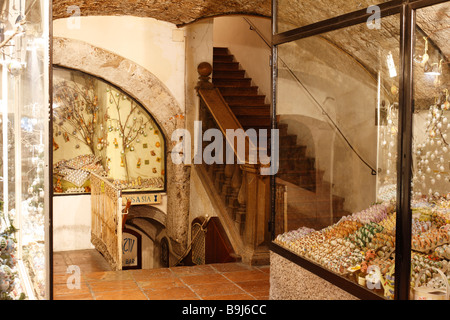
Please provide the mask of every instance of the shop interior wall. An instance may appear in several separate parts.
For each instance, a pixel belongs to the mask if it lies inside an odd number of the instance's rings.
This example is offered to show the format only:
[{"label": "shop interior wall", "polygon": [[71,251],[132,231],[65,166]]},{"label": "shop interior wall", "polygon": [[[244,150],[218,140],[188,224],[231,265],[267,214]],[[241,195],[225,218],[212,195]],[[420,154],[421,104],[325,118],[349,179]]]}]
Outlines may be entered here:
[{"label": "shop interior wall", "polygon": [[[79,23],[75,25],[71,19],[62,19],[54,21],[53,30],[53,37],[59,37],[80,40],[115,53],[142,66],[159,78],[170,91],[184,113],[185,103],[185,44],[183,32],[172,24],[149,18],[125,17],[81,17]],[[58,196],[53,199],[53,225],[54,251],[60,251],[87,249],[92,248],[90,241],[90,195],[78,195],[76,196]],[[157,206],[162,212],[167,212],[167,196],[163,193],[162,204]],[[165,138],[170,142],[170,136]]]},{"label": "shop interior wall", "polygon": [[256,31],[250,29],[250,25],[245,20],[249,20],[258,30],[269,44],[271,43],[271,20],[267,18],[244,16],[227,16],[214,18],[214,46],[219,47],[227,47],[230,51],[241,64],[241,67],[246,70],[247,76],[252,78],[254,84],[258,86],[261,94],[266,95],[266,103],[271,103],[271,94],[272,90],[270,58],[271,54],[271,49],[260,37]]},{"label": "shop interior wall", "polygon": [[277,101],[277,112],[282,123],[288,123],[288,134],[297,134],[297,144],[307,146],[307,156],[315,158],[316,168],[325,171],[323,180],[333,183],[333,194],[345,197],[345,209],[350,212],[355,212],[366,208],[377,199],[375,194],[376,177],[371,175],[371,171],[353,152],[323,114],[318,105],[290,73],[287,67],[293,72],[341,130],[354,148],[375,169],[377,162],[377,128],[375,118],[378,101],[377,96],[377,81],[347,54],[331,45],[325,40],[319,37],[312,37],[280,46],[279,53],[279,65]]}]

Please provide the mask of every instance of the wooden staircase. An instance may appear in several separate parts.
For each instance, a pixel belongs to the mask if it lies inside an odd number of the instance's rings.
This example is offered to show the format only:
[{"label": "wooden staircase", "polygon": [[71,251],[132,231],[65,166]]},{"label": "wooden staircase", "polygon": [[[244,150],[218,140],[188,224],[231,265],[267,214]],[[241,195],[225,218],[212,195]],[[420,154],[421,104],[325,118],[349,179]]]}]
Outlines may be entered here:
[{"label": "wooden staircase", "polygon": [[228,48],[221,48],[215,47],[213,53],[213,72],[212,81],[216,88],[218,88],[227,103],[244,129],[245,130],[252,128],[257,129],[268,129],[269,134],[271,127],[270,104],[266,104],[266,96],[259,94],[257,86],[252,85],[252,79],[246,76],[246,71],[240,68],[240,63],[235,61],[234,56],[230,54]]},{"label": "wooden staircase", "polygon": [[[319,229],[339,220],[344,215],[350,214],[344,210],[344,198],[331,194],[331,184],[323,180],[324,171],[315,168],[315,158],[306,157],[306,146],[298,144],[296,135],[288,134],[288,124],[279,123],[279,157],[280,163],[277,178],[281,181],[288,183],[289,187],[287,225],[290,230],[305,226]],[[252,128],[257,130],[266,128],[270,137],[271,121],[271,106],[266,101],[266,96],[259,93],[259,89],[231,53],[228,48],[216,47],[213,50],[213,67],[212,82],[222,95],[244,130]],[[328,217],[321,220],[321,216]]]}]

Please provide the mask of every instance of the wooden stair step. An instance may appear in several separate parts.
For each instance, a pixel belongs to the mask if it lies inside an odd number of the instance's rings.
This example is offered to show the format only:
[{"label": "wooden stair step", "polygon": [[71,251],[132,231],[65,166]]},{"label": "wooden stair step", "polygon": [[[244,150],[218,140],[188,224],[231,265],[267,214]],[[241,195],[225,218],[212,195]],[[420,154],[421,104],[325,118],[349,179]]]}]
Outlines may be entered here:
[{"label": "wooden stair step", "polygon": [[257,95],[258,93],[258,87],[256,86],[241,87],[239,86],[223,86],[217,85],[215,86],[219,89],[223,96],[227,96],[234,95],[232,96],[245,95],[253,95],[251,94]]},{"label": "wooden stair step", "polygon": [[298,145],[288,146],[283,145],[279,146],[279,151],[280,155],[284,154],[286,157],[295,158],[299,157],[300,158],[305,157],[307,147],[302,145]]},{"label": "wooden stair step", "polygon": [[225,55],[229,54],[229,49],[226,47],[213,47],[213,54],[218,55],[220,55],[225,54]]},{"label": "wooden stair step", "polygon": [[239,70],[240,65],[239,62],[231,61],[224,61],[222,62],[213,62],[213,70],[217,71],[232,70]]},{"label": "wooden stair step", "polygon": [[289,145],[292,146],[297,144],[297,135],[288,134],[288,135],[281,136],[280,139],[281,144]]},{"label": "wooden stair step", "polygon": [[232,79],[234,78],[213,78],[212,81],[215,86],[220,87],[239,87],[237,86],[246,87],[250,87],[252,79],[250,78]]},{"label": "wooden stair step", "polygon": [[213,65],[214,63],[223,62],[235,62],[234,57],[233,55],[215,54],[213,56]]},{"label": "wooden stair step", "polygon": [[240,106],[236,107],[234,106],[230,106],[230,107],[233,112],[237,117],[242,116],[259,116],[270,117],[270,109],[264,106]]},{"label": "wooden stair step", "polygon": [[213,70],[213,74],[212,76],[213,80],[216,78],[227,78],[225,79],[231,78],[235,79],[236,77],[237,79],[244,78],[245,76],[245,70]]},{"label": "wooden stair step", "polygon": [[223,96],[225,100],[230,106],[233,105],[239,105],[245,106],[243,105],[254,106],[259,106],[263,105],[268,108],[270,109],[270,104],[266,104],[265,101],[266,96],[264,95],[223,95]]},{"label": "wooden stair step", "polygon": [[271,121],[270,117],[264,117],[266,116],[261,117],[251,116],[239,116],[238,119],[242,126],[249,127],[263,125],[270,125]]}]

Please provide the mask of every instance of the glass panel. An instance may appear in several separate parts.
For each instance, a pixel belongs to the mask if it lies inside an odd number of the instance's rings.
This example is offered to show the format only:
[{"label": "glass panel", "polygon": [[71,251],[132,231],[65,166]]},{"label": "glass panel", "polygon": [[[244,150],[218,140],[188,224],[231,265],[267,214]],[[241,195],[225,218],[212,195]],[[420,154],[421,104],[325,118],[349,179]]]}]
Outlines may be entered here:
[{"label": "glass panel", "polygon": [[450,257],[450,212],[449,208],[450,200],[450,156],[449,152],[450,134],[450,109],[449,84],[450,72],[448,63],[450,52],[448,41],[450,34],[450,29],[448,25],[448,12],[450,12],[449,2],[416,10],[416,24],[413,72],[414,76],[414,91],[415,111],[413,117],[413,170],[412,215],[412,272],[411,277],[412,299],[443,299],[447,293],[450,274],[448,268]]},{"label": "glass panel", "polygon": [[[3,23],[1,27],[2,39],[10,40],[1,48],[2,70],[2,112],[3,120],[8,118],[8,123],[3,122],[3,191],[3,206],[1,230],[3,240],[14,239],[15,243],[3,252],[2,259],[14,272],[14,276],[7,280],[9,287],[4,286],[5,282],[2,282],[0,299],[47,299],[49,295],[49,252],[47,227],[49,210],[48,203],[48,142],[49,76],[49,22],[48,15],[49,1],[6,1],[2,9]],[[15,259],[9,260],[4,258],[13,255]]]},{"label": "glass panel", "polygon": [[[327,0],[329,1],[306,0],[277,0],[277,23],[278,33],[280,33],[328,19],[355,11],[365,9],[375,4],[371,1],[367,0],[362,1],[358,0],[338,1]],[[373,13],[374,17],[379,12],[371,9],[367,13]],[[390,2],[387,0],[383,1],[381,0],[376,3]]]},{"label": "glass panel", "polygon": [[54,103],[53,119],[54,123],[53,149],[54,163],[54,191],[61,194],[90,193],[89,175],[93,172],[111,178],[115,184],[125,191],[151,191],[164,189],[165,165],[165,146],[163,136],[157,124],[148,112],[134,100],[120,90],[103,81],[89,75],[77,71],[55,68],[53,73],[54,81],[53,87]]},{"label": "glass panel", "polygon": [[280,166],[277,176],[277,234],[275,242],[297,254],[361,285],[386,298],[393,298],[393,286],[395,231],[396,178],[398,118],[399,16],[391,16],[380,20],[381,29],[373,29],[363,24],[281,45],[278,49],[277,113],[280,139]]}]

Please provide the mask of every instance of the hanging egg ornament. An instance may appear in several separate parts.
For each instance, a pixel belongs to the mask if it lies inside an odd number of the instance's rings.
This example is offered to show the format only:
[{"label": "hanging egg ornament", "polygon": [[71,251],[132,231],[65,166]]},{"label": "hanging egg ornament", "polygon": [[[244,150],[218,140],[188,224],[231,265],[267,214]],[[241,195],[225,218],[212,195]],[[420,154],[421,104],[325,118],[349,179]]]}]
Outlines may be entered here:
[{"label": "hanging egg ornament", "polygon": [[450,109],[450,105],[449,101],[446,100],[441,106],[441,109],[444,110],[448,110]]}]

